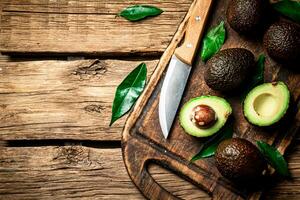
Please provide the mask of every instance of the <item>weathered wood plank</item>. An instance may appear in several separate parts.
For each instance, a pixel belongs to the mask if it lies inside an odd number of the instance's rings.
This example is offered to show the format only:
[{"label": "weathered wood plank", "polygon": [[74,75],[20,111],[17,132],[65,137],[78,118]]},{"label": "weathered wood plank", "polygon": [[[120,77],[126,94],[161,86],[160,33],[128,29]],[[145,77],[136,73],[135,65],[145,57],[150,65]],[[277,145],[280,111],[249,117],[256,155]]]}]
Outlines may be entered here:
[{"label": "weathered wood plank", "polygon": [[[9,147],[5,148],[0,148],[0,199],[59,199],[73,198],[78,199],[120,199],[124,198],[133,199],[144,199],[129,178],[124,166],[120,149],[103,149],[89,148],[78,146],[66,146],[64,147],[38,147],[16,148]],[[288,155],[289,167],[292,173],[293,180],[281,181],[265,193],[264,199],[299,199],[300,195],[300,140],[298,139],[292,154]],[[184,199],[210,199],[206,194],[194,186],[162,168],[155,165],[151,165],[149,170],[155,179],[175,195]]]},{"label": "weathered wood plank", "polygon": [[[7,199],[64,199],[68,198],[83,199],[143,199],[142,195],[138,191],[129,178],[123,163],[121,153],[121,149],[101,149],[89,148],[78,146],[68,146],[64,147],[49,147],[15,148],[2,148],[0,156],[0,199]],[[173,174],[168,173],[167,171],[153,166],[150,170],[155,178],[156,176],[163,185],[169,188],[176,195],[188,199],[208,198],[206,193],[200,191],[190,184]]]},{"label": "weathered wood plank", "polygon": [[115,14],[119,13],[120,9],[133,5],[140,4],[148,4],[163,8],[166,12],[186,12],[190,5],[192,1],[182,0],[177,0],[175,4],[174,1],[158,0],[153,0],[149,1],[141,0],[105,0],[100,1],[98,0],[56,0],[52,1],[46,0],[1,0],[5,11],[33,12],[58,13],[72,13],[95,14]]},{"label": "weathered wood plank", "polygon": [[32,148],[3,148],[0,157],[0,199],[64,199],[68,198],[85,199],[120,199],[124,198],[135,199],[141,199],[141,196],[130,180],[123,165],[120,149],[96,149],[80,147],[54,147]]},{"label": "weathered wood plank", "polygon": [[[191,0],[182,0],[178,3],[167,1],[123,1],[116,0],[112,1],[81,0],[77,1],[68,0],[60,1],[44,1],[31,0],[23,1],[13,0],[15,1],[6,0],[2,2],[3,6],[3,11],[1,19],[0,46],[0,51],[8,53],[34,53],[83,54],[104,55],[143,54],[160,55],[166,48],[189,7]],[[155,5],[166,11],[158,17],[149,19],[139,22],[132,23],[127,21],[120,17],[115,16],[121,9],[138,3]]]},{"label": "weathered wood plank", "polygon": [[[141,62],[139,61],[103,60],[78,60],[76,61],[36,61],[14,62],[0,62],[0,140],[39,139],[67,139],[90,140],[120,140],[122,128],[126,117],[117,121],[112,127],[108,127],[111,114],[111,108],[116,87],[126,76],[131,71]],[[150,60],[145,62],[147,65],[149,77],[158,61],[156,60]]]}]

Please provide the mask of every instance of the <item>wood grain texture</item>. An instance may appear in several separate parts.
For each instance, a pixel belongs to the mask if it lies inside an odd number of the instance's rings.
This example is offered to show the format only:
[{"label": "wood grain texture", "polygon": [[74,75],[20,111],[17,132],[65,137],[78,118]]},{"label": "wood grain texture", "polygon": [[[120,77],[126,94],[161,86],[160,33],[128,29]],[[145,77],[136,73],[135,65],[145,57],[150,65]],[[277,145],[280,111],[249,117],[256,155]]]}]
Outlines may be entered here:
[{"label": "wood grain texture", "polygon": [[[129,179],[122,160],[120,149],[98,149],[82,147],[55,147],[1,148],[2,135],[0,134],[0,199],[81,199],[144,199]],[[29,21],[31,11],[37,15],[36,10],[40,10],[51,24],[57,23],[54,18],[61,19],[60,11],[70,15],[74,11],[83,15],[92,15],[97,12],[102,15],[109,8],[110,12],[116,12],[108,15],[113,15],[120,10],[121,6],[128,5],[132,2],[143,3],[142,1],[108,1],[104,3],[95,0],[85,1],[65,1],[27,0],[23,1],[15,0],[1,0],[0,5],[4,2],[10,17],[24,12]],[[123,119],[111,129],[97,129],[95,133],[89,130],[76,130],[71,127],[63,127],[60,131],[39,123],[32,126],[11,127],[10,132],[3,128],[6,139],[72,139],[119,140]],[[299,199],[300,193],[300,158],[299,138],[293,146],[288,157],[289,167],[292,173],[293,179],[284,181],[276,181],[276,184],[270,186],[271,190],[267,190],[263,199]],[[53,67],[61,66],[68,69],[59,71],[54,70],[59,75],[58,80],[69,80],[65,74],[81,68],[68,66],[65,61],[50,61],[36,62],[4,63],[0,68],[7,65],[11,72],[5,80],[14,83],[19,89],[22,84],[21,79],[26,74],[36,81],[35,77],[46,78],[45,74],[30,74],[26,71],[33,73],[33,69],[38,69],[41,63],[45,73],[52,73]],[[183,181],[166,170],[156,166],[150,165],[150,172],[156,181],[176,196],[185,199],[210,199],[206,194],[186,181]],[[19,104],[16,108],[23,108],[12,115],[22,116],[25,122],[28,115],[30,120],[34,119],[44,121],[47,117],[39,118],[32,112],[22,114],[27,107],[47,115],[45,110],[52,100],[47,98],[46,94],[41,94],[41,99],[19,94],[7,99],[10,105],[4,112],[9,113],[14,110],[14,97]],[[83,126],[86,121],[89,125],[87,118],[92,120],[98,125],[99,116],[102,123],[102,117],[106,117],[110,113],[84,112],[80,106],[73,107],[72,102],[70,107],[65,108],[68,112],[66,120],[71,118],[75,112],[74,121],[78,119],[78,115],[83,114],[76,125]],[[169,12],[183,12],[190,4],[184,0],[176,2],[179,6],[171,2],[163,1],[170,6]],[[58,96],[63,105],[70,103],[64,99],[70,99],[76,101],[71,90],[65,94],[54,94],[53,87],[53,79],[50,88],[51,97]],[[91,71],[84,68],[83,72],[89,71],[83,78],[92,88],[94,83],[102,83],[88,73]],[[119,61],[106,60],[112,67],[111,73],[125,73],[126,69],[118,69],[119,65],[110,63],[118,63]],[[243,38],[236,37],[235,45],[254,48],[252,43],[243,40]],[[99,105],[98,99],[108,99],[114,89],[112,86],[110,90],[106,90],[102,93],[95,96]],[[49,121],[55,118],[50,114],[64,113],[61,107],[56,108],[50,107]],[[287,135],[286,140],[279,148],[283,153],[290,140]],[[270,69],[278,73],[278,68],[269,59]],[[27,84],[23,86],[39,90],[38,85]],[[82,88],[80,82],[72,81],[78,89]],[[96,106],[87,107],[88,111],[98,110]],[[11,61],[8,57],[0,57],[0,61]],[[1,93],[0,102],[9,95]],[[36,100],[35,103],[43,105],[34,105],[29,102],[31,98]],[[156,54],[156,50],[145,53]],[[13,72],[13,68],[17,68],[18,73]],[[5,76],[0,73],[0,81]],[[267,79],[271,80],[271,76],[267,74]],[[127,54],[127,49],[120,54]],[[62,87],[56,82],[54,86]],[[72,63],[86,61],[72,61]],[[131,69],[140,62],[136,62]],[[21,70],[25,63],[25,70]],[[84,90],[84,94],[91,89]],[[111,96],[109,102],[111,103],[113,97]],[[224,44],[227,48],[230,43]],[[87,99],[86,95],[80,98]],[[46,89],[42,83],[41,88]],[[1,121],[1,126],[6,121]],[[19,82],[13,82],[16,78]],[[110,108],[104,110],[110,112]],[[161,1],[150,1],[156,3]],[[10,119],[12,124],[14,118]],[[119,53],[111,52],[115,55]],[[85,62],[82,66],[87,66]],[[118,80],[123,80],[119,76]],[[61,65],[57,63],[65,63]]]},{"label": "wood grain texture", "polygon": [[[63,147],[39,147],[17,148],[1,148],[0,161],[0,199],[71,199],[122,199],[126,198],[131,199],[144,199],[143,197],[133,184],[128,176],[122,160],[121,149],[98,149],[79,146],[67,146]],[[200,191],[192,185],[165,170],[152,165],[149,170],[160,182],[176,195],[185,199],[197,199],[195,198],[207,199],[208,195]]]},{"label": "wood grain texture", "polygon": [[[0,140],[59,139],[92,140],[120,140],[122,128],[126,117],[124,117],[118,121],[110,128],[109,125],[111,114],[111,107],[116,87],[127,75],[131,71],[141,62],[139,61],[105,60],[79,60],[75,61],[35,61],[13,62],[0,62]],[[145,61],[148,69],[148,77],[157,65],[157,60]]]},{"label": "wood grain texture", "polygon": [[[73,54],[106,55],[110,56],[117,55],[139,54],[160,55],[166,48],[189,7],[191,0],[181,0],[175,3],[171,1],[142,1],[138,0],[132,1],[119,0],[107,1],[103,0],[99,1],[93,0],[75,0],[52,1],[44,0],[40,1],[32,0],[21,1],[17,0],[1,0],[3,11],[1,21],[0,44],[0,52],[13,53]],[[128,6],[141,3],[154,5],[166,11],[160,15],[160,16],[133,23],[115,15],[121,10]]]},{"label": "wood grain texture", "polygon": [[[55,199],[116,199],[129,198],[133,200],[138,199],[140,200],[145,199],[135,187],[128,176],[124,166],[120,149],[102,149],[90,148],[79,146],[66,146],[64,147],[54,147],[0,148],[0,199]],[[289,164],[289,168],[292,174],[293,180],[278,181],[268,189],[262,199],[288,199],[295,200],[299,199],[300,193],[300,138],[298,138],[287,157]],[[149,170],[152,175],[162,186],[166,188],[178,197],[188,200],[195,199],[211,199],[208,195],[186,181],[171,173],[167,170],[156,165],[150,165]]]},{"label": "wood grain texture", "polygon": [[141,196],[128,177],[125,168],[123,167],[120,149],[98,149],[70,146],[64,147],[18,148],[7,148],[1,149],[0,162],[0,199],[64,199],[68,198],[83,199],[116,199],[125,198],[136,199],[141,198]]},{"label": "wood grain texture", "polygon": [[[175,120],[167,141],[162,135],[159,123],[158,108],[159,95],[164,75],[160,72],[165,69],[169,60],[169,55],[173,53],[172,48],[177,42],[178,38],[170,43],[171,48],[165,52],[160,62],[166,65],[158,65],[151,80],[144,93],[135,107],[134,111],[127,120],[123,133],[122,141],[122,145],[125,164],[132,179],[137,186],[147,198],[160,199],[177,199],[177,197],[172,195],[165,189],[160,186],[151,176],[146,169],[147,163],[154,162],[169,168],[206,191],[215,199],[259,199],[260,193],[255,193],[249,188],[235,184],[221,176],[215,166],[213,158],[199,160],[194,163],[188,162],[200,149],[209,138],[196,138],[186,134],[179,124],[178,117]],[[233,109],[234,129],[235,137],[241,137],[251,141],[262,140],[275,145],[283,154],[294,136],[299,132],[300,122],[299,99],[300,101],[300,75],[289,70],[275,62],[267,56],[264,77],[265,75],[265,82],[271,82],[279,80],[284,81],[288,86],[291,93],[291,103],[289,113],[278,125],[267,129],[256,127],[247,122],[243,115],[241,97],[238,95],[226,95],[211,89],[206,85],[203,76],[206,65],[200,61],[193,68],[182,102],[183,103],[187,102],[191,98],[203,95],[214,95],[225,97],[230,103]],[[252,51],[256,58],[265,51],[262,46],[261,38],[253,40],[238,36],[225,22],[227,30],[227,39],[223,48],[243,47]],[[225,16],[225,9],[229,1],[217,1],[208,27],[216,26],[222,20],[226,21]],[[182,29],[179,29],[175,36],[181,35]],[[258,187],[261,189],[267,185],[262,185]],[[185,20],[182,25],[186,28]],[[187,15],[189,18],[190,10]]]}]

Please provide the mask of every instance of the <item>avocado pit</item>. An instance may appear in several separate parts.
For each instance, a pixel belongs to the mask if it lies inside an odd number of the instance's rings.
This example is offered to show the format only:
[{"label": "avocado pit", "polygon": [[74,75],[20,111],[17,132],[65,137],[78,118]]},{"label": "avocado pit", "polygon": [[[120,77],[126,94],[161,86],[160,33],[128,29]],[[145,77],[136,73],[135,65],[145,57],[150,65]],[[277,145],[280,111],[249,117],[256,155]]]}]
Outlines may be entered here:
[{"label": "avocado pit", "polygon": [[200,128],[204,129],[208,128],[212,126],[216,123],[217,119],[216,113],[215,112],[210,106],[206,105],[197,105],[192,111],[192,119],[191,119],[193,123]]}]

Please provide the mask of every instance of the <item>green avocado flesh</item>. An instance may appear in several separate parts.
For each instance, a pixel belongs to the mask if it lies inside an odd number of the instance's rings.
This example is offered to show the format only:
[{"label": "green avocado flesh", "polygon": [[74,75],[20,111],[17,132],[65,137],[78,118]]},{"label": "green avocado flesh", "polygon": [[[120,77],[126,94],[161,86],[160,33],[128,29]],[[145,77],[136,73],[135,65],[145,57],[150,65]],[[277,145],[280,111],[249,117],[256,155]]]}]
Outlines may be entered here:
[{"label": "green avocado flesh", "polygon": [[262,84],[256,87],[249,92],[245,99],[244,104],[244,114],[248,121],[253,124],[259,126],[268,126],[273,124],[279,121],[285,114],[287,110],[289,105],[290,95],[289,91],[286,85],[282,82],[277,82],[275,83],[268,83]]},{"label": "green avocado flesh", "polygon": [[[207,137],[213,135],[223,127],[231,113],[232,113],[232,109],[229,103],[224,99],[220,97],[214,96],[202,96],[191,99],[186,103],[185,103],[180,112],[179,116],[179,120],[181,125],[185,131],[187,133],[193,136],[198,137]],[[215,112],[217,119],[217,121],[211,127],[204,129],[205,128],[200,128],[191,120],[191,116],[193,112],[193,109],[199,105],[206,105],[212,108]]]}]

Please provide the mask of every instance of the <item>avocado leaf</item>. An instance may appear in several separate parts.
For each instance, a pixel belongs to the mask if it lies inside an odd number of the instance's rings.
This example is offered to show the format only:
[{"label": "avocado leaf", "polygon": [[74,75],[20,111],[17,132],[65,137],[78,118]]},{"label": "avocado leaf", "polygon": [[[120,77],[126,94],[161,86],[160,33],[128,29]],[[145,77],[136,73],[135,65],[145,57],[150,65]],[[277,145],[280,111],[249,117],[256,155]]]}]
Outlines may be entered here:
[{"label": "avocado leaf", "polygon": [[257,145],[260,151],[265,158],[268,162],[277,172],[279,174],[285,177],[291,176],[290,175],[290,171],[289,173],[288,165],[284,158],[277,149],[266,143],[262,141],[257,141]]},{"label": "avocado leaf", "polygon": [[130,21],[137,21],[145,18],[151,16],[156,16],[162,13],[164,11],[154,6],[146,5],[135,5],[126,8],[119,13],[118,15],[121,16]]},{"label": "avocado leaf", "polygon": [[290,18],[291,19],[297,22],[300,22],[300,1],[284,0],[277,2],[272,4],[272,7],[277,11],[283,15]]},{"label": "avocado leaf", "polygon": [[212,138],[213,139],[204,144],[202,149],[191,159],[191,162],[193,162],[200,159],[210,157],[214,155],[216,150],[218,146],[223,140],[227,139],[232,138],[233,134],[233,128],[232,123],[225,125],[225,127],[221,129],[217,134],[216,132],[216,137]]},{"label": "avocado leaf", "polygon": [[241,96],[241,100],[244,100],[246,96],[252,88],[253,88],[259,84],[263,83],[264,81],[264,77],[265,59],[265,55],[263,54],[261,54],[258,59],[257,62],[256,68],[254,70],[253,75],[247,83],[245,90],[243,91]]},{"label": "avocado leaf", "polygon": [[265,55],[263,54],[261,54],[258,59],[257,63],[257,67],[255,68],[254,75],[250,83],[251,87],[253,87],[264,82],[264,75],[265,59]]},{"label": "avocado leaf", "polygon": [[224,25],[224,21],[221,21],[219,25],[215,27],[212,28],[204,37],[202,42],[201,53],[201,60],[205,62],[221,49],[221,48],[224,43],[226,35],[226,30]]},{"label": "avocado leaf", "polygon": [[136,101],[144,89],[146,83],[147,73],[146,63],[142,63],[136,67],[122,82],[117,88],[112,108],[112,115],[111,119],[110,126],[118,119],[124,115],[129,111]]}]

